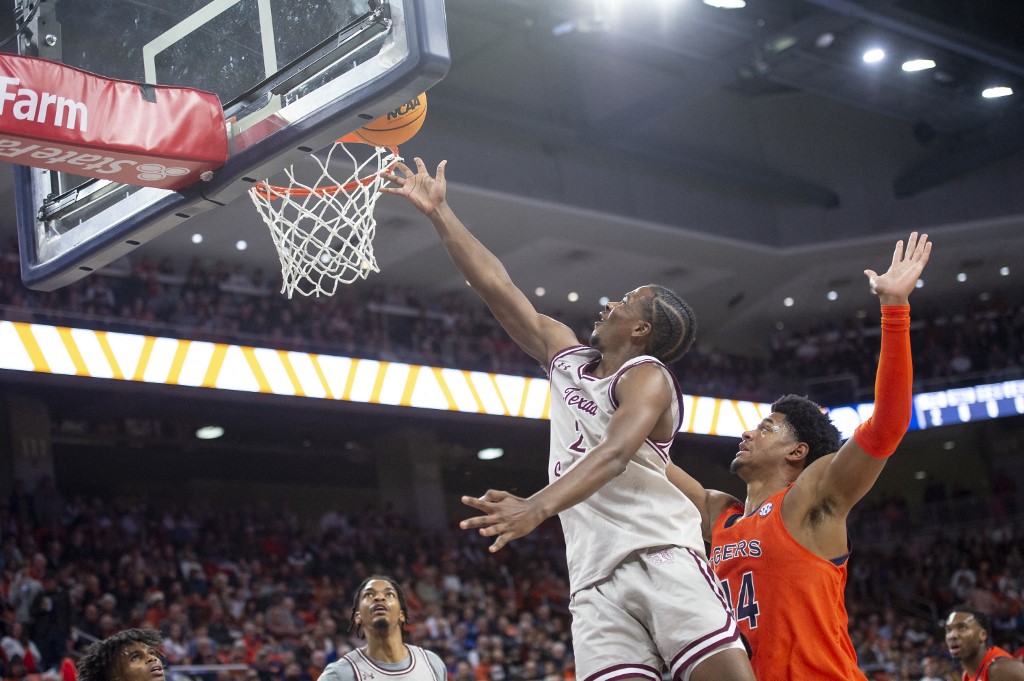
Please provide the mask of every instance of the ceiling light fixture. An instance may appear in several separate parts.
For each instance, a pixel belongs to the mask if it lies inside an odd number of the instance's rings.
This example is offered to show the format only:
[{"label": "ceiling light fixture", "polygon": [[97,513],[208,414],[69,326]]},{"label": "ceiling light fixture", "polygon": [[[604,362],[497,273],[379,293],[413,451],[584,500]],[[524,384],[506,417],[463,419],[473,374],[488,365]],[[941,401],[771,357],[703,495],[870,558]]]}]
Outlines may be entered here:
[{"label": "ceiling light fixture", "polygon": [[931,69],[936,67],[936,61],[929,59],[914,59],[906,61],[902,65],[902,70],[905,72],[917,72]]},{"label": "ceiling light fixture", "polygon": [[191,236],[191,240],[193,244],[198,244],[202,243],[203,239],[203,235],[199,233],[196,233]]},{"label": "ceiling light fixture", "polygon": [[792,307],[795,303],[794,299],[791,297],[786,297],[783,301],[784,306],[787,307]]},{"label": "ceiling light fixture", "polygon": [[740,9],[746,7],[746,0],[703,0],[705,4],[714,7],[724,9]]},{"label": "ceiling light fixture", "polygon": [[225,432],[224,427],[213,425],[208,426],[204,426],[197,429],[195,433],[195,438],[203,440],[210,440],[219,438],[223,436]]},{"label": "ceiling light fixture", "polygon": [[240,240],[236,242],[235,246],[237,250],[242,251],[246,250],[248,246],[247,242],[244,240]]},{"label": "ceiling light fixture", "polygon": [[837,291],[832,290],[828,292],[826,296],[829,301],[833,301],[837,300],[838,296],[838,295]]},{"label": "ceiling light fixture", "polygon": [[1010,272],[1010,268],[1006,266],[1000,268],[999,273],[1002,276],[1009,276]]},{"label": "ceiling light fixture", "polygon": [[570,292],[567,297],[568,301],[571,302],[577,302],[579,299],[579,294],[576,292]]},{"label": "ceiling light fixture", "polygon": [[835,40],[835,35],[829,31],[821,34],[816,38],[815,43],[816,46],[821,49],[825,49],[831,46]]},{"label": "ceiling light fixture", "polygon": [[961,272],[956,275],[956,280],[961,283],[966,282],[967,278],[967,277],[966,273],[962,272]]},{"label": "ceiling light fixture", "polygon": [[871,64],[878,63],[884,60],[886,55],[884,51],[880,48],[873,48],[868,50],[864,53],[862,58],[865,63]]},{"label": "ceiling light fixture", "polygon": [[1013,95],[1013,91],[1012,88],[1004,86],[997,86],[993,87],[987,88],[982,92],[982,97],[989,99],[999,98]]},{"label": "ceiling light fixture", "polygon": [[494,447],[490,448],[485,448],[478,451],[477,456],[478,460],[494,460],[500,458],[504,455],[504,450],[501,448]]}]

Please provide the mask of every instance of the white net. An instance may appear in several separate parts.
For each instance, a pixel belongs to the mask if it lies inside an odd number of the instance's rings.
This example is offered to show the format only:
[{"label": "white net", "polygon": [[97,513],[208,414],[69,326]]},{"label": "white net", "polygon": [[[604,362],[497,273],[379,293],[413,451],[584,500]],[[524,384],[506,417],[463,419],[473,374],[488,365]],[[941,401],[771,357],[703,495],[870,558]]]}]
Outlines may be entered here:
[{"label": "white net", "polygon": [[[353,144],[353,148],[365,154],[372,149],[369,158],[360,161],[345,144],[338,140],[323,160],[311,154],[322,172],[315,182],[304,184],[295,179],[293,166],[284,170],[289,186],[273,186],[263,181],[249,190],[250,197],[270,230],[281,263],[282,291],[290,298],[296,292],[306,296],[333,295],[341,284],[349,284],[379,270],[373,252],[373,241],[376,226],[373,211],[381,189],[387,182],[379,175],[400,160],[397,149]],[[338,149],[350,159],[353,170],[348,178],[340,182],[333,177],[329,168]],[[339,154],[336,164],[345,165]]]}]

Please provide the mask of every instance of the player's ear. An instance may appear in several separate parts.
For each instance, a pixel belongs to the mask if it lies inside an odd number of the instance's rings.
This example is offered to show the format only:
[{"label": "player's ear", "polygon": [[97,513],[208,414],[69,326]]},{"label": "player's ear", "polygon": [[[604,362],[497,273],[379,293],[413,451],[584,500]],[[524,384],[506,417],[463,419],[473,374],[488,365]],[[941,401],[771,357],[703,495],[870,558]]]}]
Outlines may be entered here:
[{"label": "player's ear", "polygon": [[790,453],[786,457],[793,461],[798,461],[805,462],[809,452],[809,448],[807,444],[803,442],[797,442],[794,446]]},{"label": "player's ear", "polygon": [[635,337],[640,338],[647,337],[650,335],[652,327],[650,323],[642,320],[638,320],[635,325],[632,334]]}]

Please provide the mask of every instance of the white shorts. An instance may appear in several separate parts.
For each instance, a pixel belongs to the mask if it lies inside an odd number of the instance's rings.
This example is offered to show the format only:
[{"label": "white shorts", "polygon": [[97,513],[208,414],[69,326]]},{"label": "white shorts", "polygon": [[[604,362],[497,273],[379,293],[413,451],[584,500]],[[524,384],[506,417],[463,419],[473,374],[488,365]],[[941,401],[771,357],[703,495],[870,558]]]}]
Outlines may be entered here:
[{"label": "white shorts", "polygon": [[662,668],[669,667],[673,681],[687,681],[696,665],[715,653],[730,648],[744,649],[736,623],[720,585],[703,555],[687,548],[671,547],[634,553],[625,559],[608,578],[573,594],[570,604],[576,675],[580,681],[609,681],[627,676],[640,676],[662,681]]}]

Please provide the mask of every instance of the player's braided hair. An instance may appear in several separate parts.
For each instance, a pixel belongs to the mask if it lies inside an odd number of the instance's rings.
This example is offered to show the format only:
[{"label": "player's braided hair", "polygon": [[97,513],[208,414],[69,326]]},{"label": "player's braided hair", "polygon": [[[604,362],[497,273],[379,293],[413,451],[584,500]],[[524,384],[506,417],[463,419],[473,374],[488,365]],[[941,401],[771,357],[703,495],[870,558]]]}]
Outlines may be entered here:
[{"label": "player's braided hair", "polygon": [[674,362],[682,357],[692,346],[696,337],[697,321],[692,308],[677,294],[664,286],[648,284],[651,293],[647,300],[647,320],[651,325],[651,333],[646,352],[667,364]]},{"label": "player's braided hair", "polygon": [[134,628],[121,631],[103,640],[93,643],[87,650],[85,654],[76,664],[77,676],[78,681],[109,681],[113,664],[119,651],[125,646],[132,644],[139,643],[155,648],[162,644],[162,637],[158,631],[151,629],[143,629]]},{"label": "player's braided hair", "polygon": [[405,625],[409,620],[409,616],[404,591],[397,581],[389,577],[382,575],[372,575],[363,580],[363,581],[355,591],[353,599],[352,610],[349,622],[349,632],[354,631],[358,637],[364,637],[364,633],[361,625],[357,625],[355,620],[359,610],[359,604],[364,590],[369,583],[373,581],[386,581],[394,588],[397,594],[400,607],[400,611],[404,616],[404,620],[400,624],[400,628],[404,636],[405,632]]},{"label": "player's braided hair", "polygon": [[804,461],[805,465],[822,456],[835,452],[839,449],[840,433],[819,405],[803,396],[790,394],[779,398],[771,406],[771,411],[786,415],[786,421],[799,442],[808,444],[808,454]]}]

